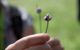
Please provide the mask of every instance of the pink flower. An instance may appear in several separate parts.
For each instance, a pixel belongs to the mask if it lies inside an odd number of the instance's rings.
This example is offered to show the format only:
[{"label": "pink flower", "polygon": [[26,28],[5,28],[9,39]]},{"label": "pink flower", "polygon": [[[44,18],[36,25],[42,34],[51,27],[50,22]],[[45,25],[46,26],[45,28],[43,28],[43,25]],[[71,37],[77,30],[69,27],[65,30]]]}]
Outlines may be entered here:
[{"label": "pink flower", "polygon": [[37,8],[36,11],[37,13],[41,13],[41,9],[39,8]]},{"label": "pink flower", "polygon": [[53,18],[48,14],[44,17],[45,21],[49,21]]}]

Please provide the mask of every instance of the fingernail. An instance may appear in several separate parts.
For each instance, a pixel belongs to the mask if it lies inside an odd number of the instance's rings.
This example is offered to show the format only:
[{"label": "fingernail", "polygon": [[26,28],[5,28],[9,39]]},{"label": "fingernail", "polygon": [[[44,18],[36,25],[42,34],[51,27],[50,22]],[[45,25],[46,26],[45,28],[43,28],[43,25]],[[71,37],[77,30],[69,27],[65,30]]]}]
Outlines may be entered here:
[{"label": "fingernail", "polygon": [[46,41],[50,39],[50,36],[47,34],[45,34]]},{"label": "fingernail", "polygon": [[47,50],[51,50],[51,48],[49,44],[46,44],[46,46]]}]

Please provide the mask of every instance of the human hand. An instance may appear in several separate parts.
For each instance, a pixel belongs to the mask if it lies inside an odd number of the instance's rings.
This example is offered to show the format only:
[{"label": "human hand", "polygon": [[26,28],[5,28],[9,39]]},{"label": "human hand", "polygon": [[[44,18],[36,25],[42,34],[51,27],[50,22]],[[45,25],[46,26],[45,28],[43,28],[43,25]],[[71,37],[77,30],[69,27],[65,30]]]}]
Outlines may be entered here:
[{"label": "human hand", "polygon": [[46,43],[50,45],[51,49],[52,50],[64,50],[64,49],[63,45],[62,47],[59,40],[54,38],[51,38],[50,40],[46,42]]},{"label": "human hand", "polygon": [[[57,44],[57,43],[55,43],[57,40],[56,41],[53,38],[52,40],[49,40],[50,39],[49,35],[46,34],[36,34],[36,35],[30,35],[30,36],[24,37],[21,39],[17,41],[14,43],[8,46],[5,50],[53,50],[54,47],[56,50],[62,50],[59,45],[59,47],[55,47],[55,46],[58,46],[59,43]],[[56,49],[56,48],[59,48],[59,49]],[[49,41],[48,40],[49,40]]]}]

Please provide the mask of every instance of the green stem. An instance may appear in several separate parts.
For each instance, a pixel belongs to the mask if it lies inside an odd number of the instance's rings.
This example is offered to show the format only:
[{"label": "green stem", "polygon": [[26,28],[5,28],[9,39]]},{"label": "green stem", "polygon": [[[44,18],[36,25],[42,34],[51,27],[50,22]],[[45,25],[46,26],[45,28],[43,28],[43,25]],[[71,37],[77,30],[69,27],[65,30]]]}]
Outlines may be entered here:
[{"label": "green stem", "polygon": [[42,29],[41,18],[41,13],[39,13],[39,17],[40,23],[40,33],[42,33]]},{"label": "green stem", "polygon": [[47,21],[47,25],[45,33],[47,33],[49,21]]}]

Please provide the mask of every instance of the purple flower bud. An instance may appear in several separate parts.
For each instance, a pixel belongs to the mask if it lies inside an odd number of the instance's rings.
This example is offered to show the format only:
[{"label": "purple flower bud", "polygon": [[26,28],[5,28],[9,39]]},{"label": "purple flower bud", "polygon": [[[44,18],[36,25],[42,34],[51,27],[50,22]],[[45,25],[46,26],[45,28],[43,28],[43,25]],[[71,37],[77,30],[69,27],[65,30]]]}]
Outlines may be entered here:
[{"label": "purple flower bud", "polygon": [[48,14],[44,17],[45,21],[49,21],[53,18]]},{"label": "purple flower bud", "polygon": [[37,13],[41,13],[41,9],[39,8],[37,8],[36,11]]}]

